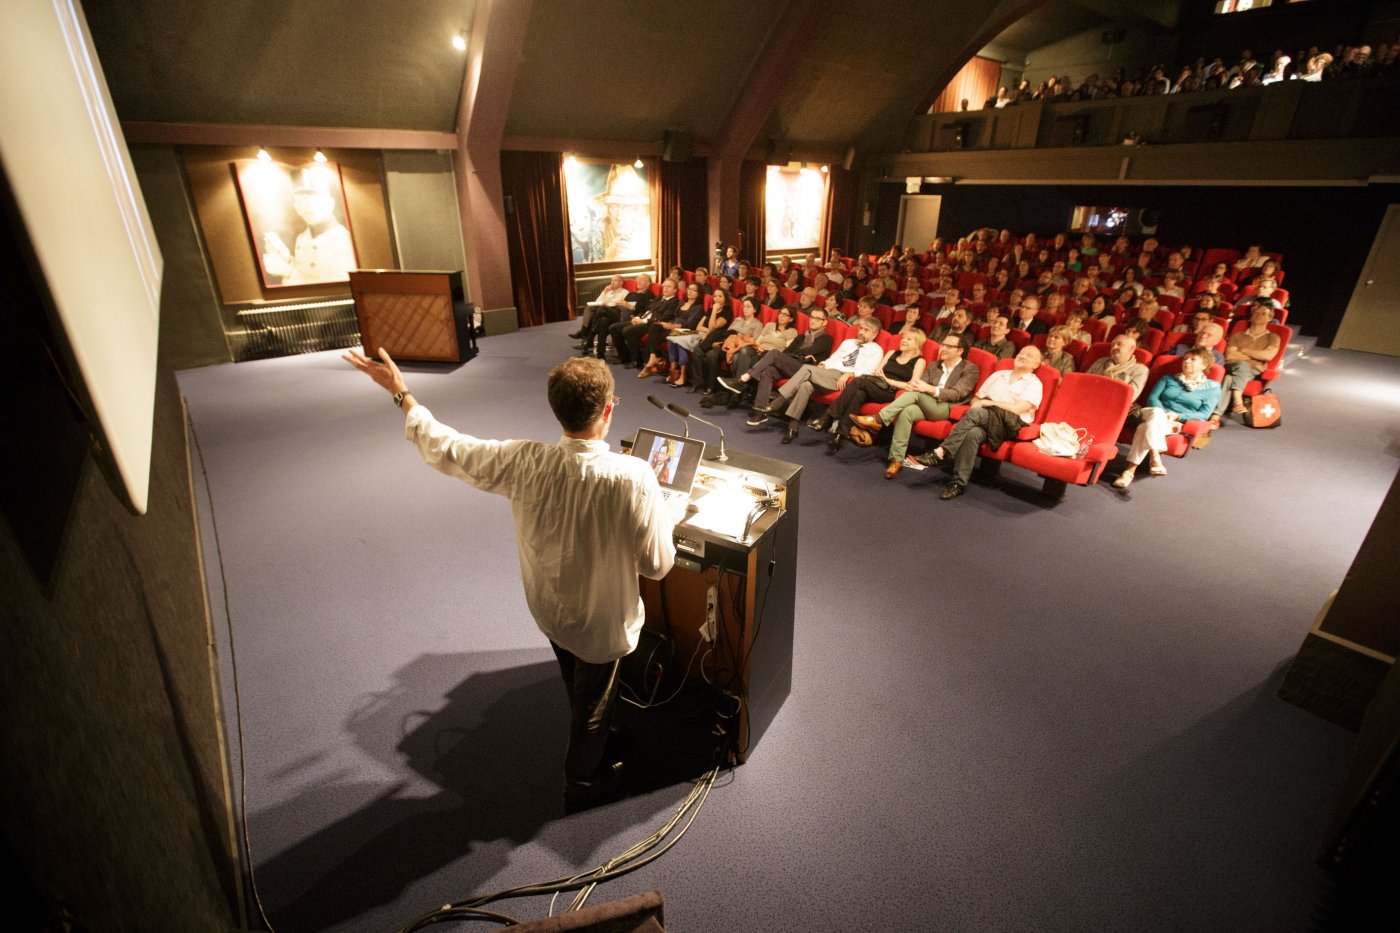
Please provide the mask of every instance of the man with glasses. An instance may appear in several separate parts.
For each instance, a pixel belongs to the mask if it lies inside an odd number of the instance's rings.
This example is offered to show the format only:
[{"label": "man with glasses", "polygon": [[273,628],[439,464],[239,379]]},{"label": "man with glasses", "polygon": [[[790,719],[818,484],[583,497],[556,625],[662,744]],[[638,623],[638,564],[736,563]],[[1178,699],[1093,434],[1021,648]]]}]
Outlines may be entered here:
[{"label": "man with glasses", "polygon": [[937,366],[925,372],[924,377],[910,382],[908,390],[872,416],[855,415],[850,418],[858,427],[851,432],[852,441],[860,446],[870,446],[873,442],[872,432],[877,434],[892,423],[894,428],[885,475],[886,479],[893,479],[903,468],[909,440],[914,424],[920,420],[947,420],[952,406],[966,401],[975,389],[980,372],[977,365],[964,358],[971,343],[970,335],[965,333],[947,334],[940,343]]},{"label": "man with glasses", "polygon": [[727,391],[742,396],[754,388],[753,404],[756,412],[746,422],[754,427],[768,421],[768,416],[756,410],[765,407],[770,403],[774,381],[793,377],[804,365],[820,363],[831,355],[833,342],[830,334],[826,333],[827,317],[826,310],[815,306],[810,312],[808,330],[797,338],[784,350],[770,350],[748,371],[737,377],[718,377],[717,383]]},{"label": "man with glasses", "polygon": [[397,366],[381,347],[382,363],[350,350],[343,357],[388,392],[406,415],[406,434],[429,466],[488,492],[501,494],[511,500],[526,602],[539,630],[551,641],[572,709],[565,765],[565,803],[572,810],[603,803],[621,791],[621,765],[605,752],[616,697],[619,660],[635,649],[645,616],[637,574],[661,580],[674,562],[673,526],[685,516],[665,504],[654,470],[645,460],[611,452],[605,439],[618,402],[610,369],[597,358],[571,358],[552,369],[547,382],[548,401],[564,432],[559,442],[478,439],[441,424],[409,391]]}]

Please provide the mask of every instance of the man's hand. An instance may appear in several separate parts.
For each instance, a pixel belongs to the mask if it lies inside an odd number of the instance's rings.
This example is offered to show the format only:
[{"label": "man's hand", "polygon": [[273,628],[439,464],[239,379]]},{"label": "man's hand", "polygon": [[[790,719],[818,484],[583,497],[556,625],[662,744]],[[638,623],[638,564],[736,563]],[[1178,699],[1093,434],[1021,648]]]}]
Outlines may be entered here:
[{"label": "man's hand", "polygon": [[367,374],[376,383],[388,391],[391,395],[408,391],[401,372],[382,346],[378,351],[379,356],[386,362],[380,362],[366,357],[354,350],[350,350],[343,354],[342,358],[361,371]]},{"label": "man's hand", "polygon": [[837,389],[844,389],[853,379],[855,375],[848,373],[839,378],[837,381]]}]

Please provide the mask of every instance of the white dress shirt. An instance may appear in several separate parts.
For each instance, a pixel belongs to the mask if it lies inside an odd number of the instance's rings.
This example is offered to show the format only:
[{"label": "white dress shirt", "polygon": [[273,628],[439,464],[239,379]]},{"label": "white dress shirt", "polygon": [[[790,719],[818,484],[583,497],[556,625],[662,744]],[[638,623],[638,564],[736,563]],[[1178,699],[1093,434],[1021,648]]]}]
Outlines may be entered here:
[{"label": "white dress shirt", "polygon": [[976,393],[976,397],[989,399],[1001,403],[1029,402],[1031,406],[1030,410],[1019,414],[1020,420],[1027,424],[1031,423],[1043,397],[1043,384],[1035,373],[1016,374],[1013,370],[999,370],[992,373]]},{"label": "white dress shirt", "polygon": [[625,287],[620,287],[616,289],[609,287],[605,287],[595,300],[587,304],[603,307],[613,307],[618,305],[624,301],[629,293]]},{"label": "white dress shirt", "polygon": [[540,630],[552,641],[589,663],[604,663],[624,656],[635,649],[645,616],[637,574],[660,580],[671,570],[675,555],[672,533],[676,518],[665,504],[653,470],[641,459],[611,452],[606,441],[585,441],[564,436],[554,445],[528,440],[486,440],[463,434],[437,421],[426,407],[416,404],[407,415],[405,432],[429,466],[484,490],[508,497],[516,523],[518,552],[527,604]]},{"label": "white dress shirt", "polygon": [[[847,338],[824,363],[824,368],[857,375],[872,374],[878,367],[884,356],[884,349],[876,341],[870,341],[862,346],[856,338]],[[856,358],[852,365],[844,362],[854,353]]]}]

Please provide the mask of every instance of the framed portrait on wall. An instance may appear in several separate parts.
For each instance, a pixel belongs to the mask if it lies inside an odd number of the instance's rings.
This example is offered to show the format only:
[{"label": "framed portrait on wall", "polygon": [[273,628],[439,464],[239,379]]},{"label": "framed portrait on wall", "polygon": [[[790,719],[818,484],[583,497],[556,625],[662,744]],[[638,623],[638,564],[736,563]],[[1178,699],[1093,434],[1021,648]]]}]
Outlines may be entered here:
[{"label": "framed portrait on wall", "polygon": [[299,167],[271,160],[251,159],[234,163],[244,213],[264,287],[273,288],[327,282],[348,282],[348,272],[358,267],[339,165],[328,162],[312,162]]},{"label": "framed portrait on wall", "polygon": [[796,169],[783,166],[769,166],[767,170],[766,193],[766,249],[770,251],[817,249],[821,238],[821,229],[826,203],[826,175],[817,169],[806,167]]},{"label": "framed portrait on wall", "polygon": [[588,162],[571,156],[565,160],[564,171],[566,183],[568,216],[573,259],[576,264],[646,260],[652,257],[651,230],[651,203],[647,166],[630,163]]}]

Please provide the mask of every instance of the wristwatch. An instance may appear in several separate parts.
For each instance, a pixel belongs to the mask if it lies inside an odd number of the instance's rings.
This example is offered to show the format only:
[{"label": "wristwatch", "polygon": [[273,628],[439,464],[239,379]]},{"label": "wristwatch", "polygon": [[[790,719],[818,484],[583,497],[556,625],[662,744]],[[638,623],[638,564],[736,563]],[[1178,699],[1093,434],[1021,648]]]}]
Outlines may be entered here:
[{"label": "wristwatch", "polygon": [[406,390],[395,393],[393,396],[393,401],[396,407],[402,408],[403,401],[409,393]]}]

